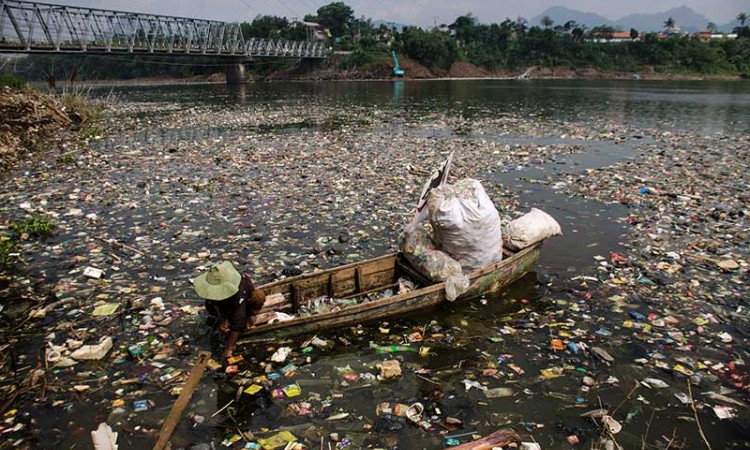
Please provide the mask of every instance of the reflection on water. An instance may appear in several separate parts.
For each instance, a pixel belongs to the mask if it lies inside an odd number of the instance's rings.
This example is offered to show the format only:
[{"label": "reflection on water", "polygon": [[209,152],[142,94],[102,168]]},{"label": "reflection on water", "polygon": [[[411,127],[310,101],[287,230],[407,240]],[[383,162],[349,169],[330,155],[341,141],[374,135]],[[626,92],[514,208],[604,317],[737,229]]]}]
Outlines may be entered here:
[{"label": "reflection on water", "polygon": [[[222,84],[148,87],[120,87],[113,90],[133,101],[157,100],[220,105],[252,105],[269,103],[300,104],[335,104],[343,107],[375,105],[385,107],[387,103],[404,111],[447,110],[469,117],[475,114],[517,114],[565,120],[581,120],[593,116],[606,118],[616,124],[649,128],[686,129],[709,132],[731,131],[750,132],[750,83],[739,81],[552,80],[519,81],[515,80],[437,80],[397,81],[306,82],[258,82],[243,86],[229,87]],[[105,95],[113,88],[107,88],[100,91]]]},{"label": "reflection on water", "polygon": [[398,108],[401,100],[401,96],[403,95],[404,84],[404,80],[397,80],[393,82],[393,105],[394,109]]}]

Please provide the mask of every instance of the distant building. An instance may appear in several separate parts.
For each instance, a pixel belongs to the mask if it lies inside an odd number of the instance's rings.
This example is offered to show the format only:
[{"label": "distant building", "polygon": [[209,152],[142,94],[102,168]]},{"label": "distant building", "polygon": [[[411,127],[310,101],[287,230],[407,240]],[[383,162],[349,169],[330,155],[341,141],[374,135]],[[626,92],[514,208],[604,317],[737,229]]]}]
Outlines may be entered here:
[{"label": "distant building", "polygon": [[307,32],[308,40],[326,42],[330,37],[330,32],[321,25],[317,23],[313,22],[297,21],[293,23],[296,26],[301,26],[306,28]]},{"label": "distant building", "polygon": [[[630,32],[618,31],[597,31],[590,34],[590,42],[603,43],[628,42],[635,41],[631,37]],[[635,40],[639,40],[637,37]]]},{"label": "distant building", "polygon": [[731,33],[732,34],[714,33],[710,31],[699,31],[701,32],[694,33],[693,36],[706,41],[712,40],[735,39],[737,38],[737,34]]}]

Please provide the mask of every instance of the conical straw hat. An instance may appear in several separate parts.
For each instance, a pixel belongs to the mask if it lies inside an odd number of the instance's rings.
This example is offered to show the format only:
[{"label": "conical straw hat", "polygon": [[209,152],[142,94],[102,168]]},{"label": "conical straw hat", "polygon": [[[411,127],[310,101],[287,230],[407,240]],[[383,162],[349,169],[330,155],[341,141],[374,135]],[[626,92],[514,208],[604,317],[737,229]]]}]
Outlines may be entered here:
[{"label": "conical straw hat", "polygon": [[209,300],[224,300],[230,298],[238,292],[241,279],[241,275],[234,267],[231,262],[226,261],[214,265],[205,273],[195,278],[193,283],[196,293],[202,298]]}]

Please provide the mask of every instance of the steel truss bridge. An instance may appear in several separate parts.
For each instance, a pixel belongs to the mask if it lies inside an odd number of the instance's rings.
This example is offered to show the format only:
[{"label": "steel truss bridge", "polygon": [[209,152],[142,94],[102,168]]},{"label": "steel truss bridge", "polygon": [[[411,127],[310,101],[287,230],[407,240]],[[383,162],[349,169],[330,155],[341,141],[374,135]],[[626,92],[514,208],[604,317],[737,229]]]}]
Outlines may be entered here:
[{"label": "steel truss bridge", "polygon": [[239,24],[216,21],[59,5],[28,1],[0,0],[0,52],[13,53],[89,53],[124,54],[128,53],[213,56],[241,61],[249,61],[257,57],[326,58],[330,52],[323,42],[293,41],[270,39],[244,39]]}]

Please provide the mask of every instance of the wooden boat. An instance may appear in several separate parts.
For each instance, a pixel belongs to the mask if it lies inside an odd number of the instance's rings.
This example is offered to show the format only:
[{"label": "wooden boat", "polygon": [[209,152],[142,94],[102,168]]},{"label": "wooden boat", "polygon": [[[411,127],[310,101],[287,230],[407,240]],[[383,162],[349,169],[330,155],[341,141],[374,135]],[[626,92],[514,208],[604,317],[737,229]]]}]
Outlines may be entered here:
[{"label": "wooden boat", "polygon": [[[354,325],[369,321],[382,319],[436,306],[446,301],[445,283],[433,283],[414,270],[401,255],[394,253],[363,261],[284,279],[260,286],[268,298],[257,319],[256,324],[242,336],[240,343],[247,343],[278,339],[300,334],[312,334],[322,330]],[[530,271],[539,261],[542,242],[516,252],[504,251],[504,260],[467,274],[471,285],[456,301],[466,300],[504,288]],[[325,296],[338,299],[351,299],[391,289],[397,290],[399,277],[407,277],[423,286],[408,292],[350,306],[335,311],[297,317],[286,321],[267,323],[277,310],[293,314],[309,300]]]}]

